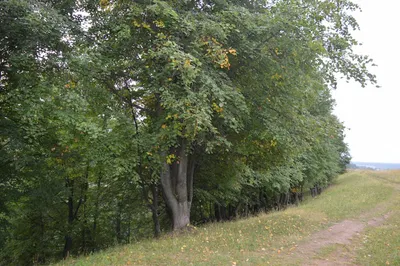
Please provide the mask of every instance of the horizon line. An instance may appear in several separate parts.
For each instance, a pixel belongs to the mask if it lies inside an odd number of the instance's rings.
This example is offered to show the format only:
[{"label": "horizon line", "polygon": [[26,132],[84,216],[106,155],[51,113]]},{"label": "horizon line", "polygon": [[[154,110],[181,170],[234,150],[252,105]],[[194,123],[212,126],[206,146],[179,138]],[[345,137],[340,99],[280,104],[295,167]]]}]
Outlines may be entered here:
[{"label": "horizon line", "polygon": [[352,161],[349,163],[368,163],[373,164],[371,163],[380,164],[400,164],[400,162],[380,162],[374,161],[376,162],[370,161]]}]

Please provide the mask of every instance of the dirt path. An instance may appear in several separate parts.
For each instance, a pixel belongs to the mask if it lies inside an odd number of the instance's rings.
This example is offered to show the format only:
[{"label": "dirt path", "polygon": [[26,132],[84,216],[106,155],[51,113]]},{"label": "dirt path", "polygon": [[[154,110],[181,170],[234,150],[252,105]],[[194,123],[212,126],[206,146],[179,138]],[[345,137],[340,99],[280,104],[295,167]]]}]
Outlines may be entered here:
[{"label": "dirt path", "polygon": [[[323,265],[327,266],[334,265],[356,265],[353,261],[353,251],[347,247],[352,243],[353,238],[358,236],[367,226],[375,227],[383,224],[383,223],[390,215],[390,213],[373,218],[367,221],[362,221],[364,215],[360,216],[358,219],[342,221],[333,225],[326,230],[320,231],[311,236],[308,242],[299,245],[293,255],[295,257],[303,260],[303,265]],[[319,259],[318,256],[320,252],[327,252],[328,258],[326,259]]]},{"label": "dirt path", "polygon": [[[356,218],[344,220],[329,227],[328,229],[320,231],[312,235],[308,241],[299,245],[293,253],[294,258],[301,260],[304,263],[301,265],[324,266],[349,265],[358,265],[354,263],[355,254],[354,249],[351,248],[353,239],[359,236],[362,231],[368,227],[377,227],[383,224],[390,216],[392,212],[388,212],[382,215],[382,210],[387,210],[388,206],[388,201],[375,206],[375,208],[363,214]],[[400,185],[391,183],[391,186],[400,191]]]}]

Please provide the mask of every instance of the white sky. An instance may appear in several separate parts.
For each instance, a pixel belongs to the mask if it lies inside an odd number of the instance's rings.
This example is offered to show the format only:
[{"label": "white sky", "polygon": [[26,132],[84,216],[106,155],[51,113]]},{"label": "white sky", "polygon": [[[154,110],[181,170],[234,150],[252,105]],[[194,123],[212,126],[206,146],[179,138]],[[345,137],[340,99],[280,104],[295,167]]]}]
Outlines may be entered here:
[{"label": "white sky", "polygon": [[378,67],[374,67],[370,70],[377,75],[378,83],[382,88],[368,87],[363,89],[358,83],[339,83],[338,90],[331,92],[337,103],[335,113],[348,129],[346,133],[346,141],[349,145],[353,161],[372,162],[400,163],[400,121],[399,117],[400,111],[400,36],[399,32],[400,22],[400,16],[398,12],[400,8],[400,1],[394,0],[353,0],[360,5],[363,11],[354,14],[362,30],[354,34],[357,40],[363,43],[363,47],[357,48],[357,52],[368,55],[373,58]]}]

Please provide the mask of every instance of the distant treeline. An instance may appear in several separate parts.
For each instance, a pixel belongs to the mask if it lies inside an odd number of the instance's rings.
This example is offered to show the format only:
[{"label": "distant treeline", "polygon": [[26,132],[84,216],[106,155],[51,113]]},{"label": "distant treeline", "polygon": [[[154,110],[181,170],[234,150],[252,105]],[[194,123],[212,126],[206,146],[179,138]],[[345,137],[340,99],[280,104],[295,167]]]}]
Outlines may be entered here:
[{"label": "distant treeline", "polygon": [[352,162],[346,166],[349,169],[364,169],[381,170],[400,169],[400,164],[392,163],[382,163],[364,162]]}]

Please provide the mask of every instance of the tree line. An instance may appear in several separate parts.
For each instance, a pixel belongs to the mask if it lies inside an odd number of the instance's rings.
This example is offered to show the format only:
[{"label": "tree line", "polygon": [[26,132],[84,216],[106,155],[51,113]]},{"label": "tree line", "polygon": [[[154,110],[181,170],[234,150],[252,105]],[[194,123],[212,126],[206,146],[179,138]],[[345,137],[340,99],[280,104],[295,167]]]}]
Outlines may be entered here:
[{"label": "tree line", "polygon": [[308,189],[314,195],[331,183],[334,177],[343,172],[351,159],[344,140],[344,126],[332,112],[334,104],[330,91],[340,78],[357,80],[362,86],[377,82],[368,69],[374,63],[366,56],[353,53],[353,47],[359,44],[350,34],[359,27],[351,14],[360,7],[348,0],[268,0],[188,0],[184,1],[136,0],[5,0],[0,3],[0,163],[0,250],[1,264],[26,265],[47,263],[73,255],[87,254],[118,244],[123,244],[153,235],[157,237],[163,232],[184,230],[195,224],[233,219],[298,203]]}]

